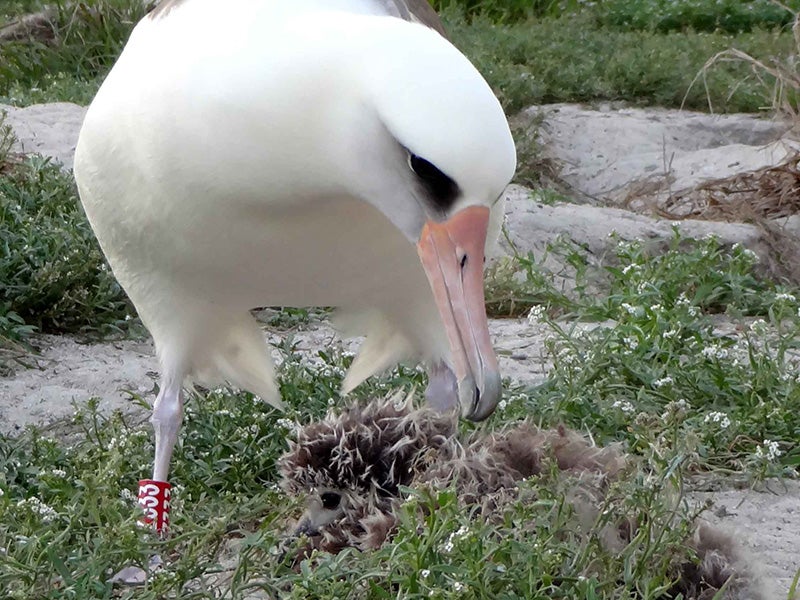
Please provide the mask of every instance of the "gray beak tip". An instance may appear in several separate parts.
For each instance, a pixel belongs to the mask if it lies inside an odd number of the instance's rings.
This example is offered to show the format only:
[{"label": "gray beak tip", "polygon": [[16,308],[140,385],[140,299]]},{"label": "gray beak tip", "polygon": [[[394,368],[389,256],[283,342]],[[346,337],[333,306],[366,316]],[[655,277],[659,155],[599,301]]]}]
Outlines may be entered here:
[{"label": "gray beak tip", "polygon": [[470,377],[460,382],[459,388],[462,410],[462,416],[467,419],[476,422],[485,420],[493,413],[502,396],[502,382],[499,372],[487,372],[485,376],[483,390],[476,386]]}]

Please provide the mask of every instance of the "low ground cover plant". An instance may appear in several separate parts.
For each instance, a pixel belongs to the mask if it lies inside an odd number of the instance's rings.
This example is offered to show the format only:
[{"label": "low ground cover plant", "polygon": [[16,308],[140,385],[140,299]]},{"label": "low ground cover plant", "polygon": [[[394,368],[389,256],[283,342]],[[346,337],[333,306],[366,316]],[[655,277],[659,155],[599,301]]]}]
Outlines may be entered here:
[{"label": "low ground cover plant", "polygon": [[106,332],[123,330],[133,314],[132,307],[110,271],[80,205],[71,175],[42,157],[31,157],[8,163],[0,177],[0,316],[0,337],[20,341],[33,328],[45,332],[71,331],[76,332]]},{"label": "low ground cover plant", "polygon": [[[531,388],[508,383],[503,401],[489,423],[461,425],[464,433],[476,427],[489,430],[529,417],[545,427],[564,423],[590,435],[600,444],[619,442],[637,465],[620,485],[613,514],[630,514],[645,531],[620,553],[603,548],[597,535],[578,535],[568,504],[569,491],[546,476],[528,481],[538,500],[512,503],[497,523],[474,520],[447,488],[432,495],[411,492],[406,517],[394,539],[376,552],[346,551],[336,556],[316,555],[295,569],[282,557],[287,543],[281,535],[302,509],[278,490],[275,463],[297,427],[340,405],[339,386],[352,357],[336,344],[314,356],[297,354],[289,337],[280,349],[285,359],[279,371],[280,387],[289,408],[282,415],[249,394],[217,389],[191,397],[172,475],[176,488],[173,537],[157,542],[134,525],[133,484],[150,470],[153,446],[145,416],[99,415],[95,404],[77,412],[71,423],[0,439],[0,586],[9,598],[104,598],[113,593],[107,576],[126,563],[145,563],[154,551],[167,558],[167,566],[143,589],[117,591],[126,598],[242,598],[259,590],[269,595],[302,598],[462,597],[667,598],[669,565],[688,557],[683,540],[698,510],[681,494],[700,475],[717,478],[733,475],[750,486],[774,475],[795,476],[800,457],[796,434],[800,427],[797,341],[800,305],[795,291],[759,282],[751,273],[755,257],[742,247],[726,248],[713,239],[690,242],[676,235],[671,247],[654,258],[643,243],[619,240],[615,253],[626,265],[606,269],[612,279],[609,299],[580,298],[570,306],[571,317],[552,318],[555,303],[530,310],[529,328],[549,335],[544,358],[553,365],[545,381]],[[422,370],[400,367],[356,390],[354,401],[425,386]],[[537,536],[520,535],[520,523],[536,522]],[[720,330],[718,314],[739,326]],[[421,506],[428,516],[421,524],[416,520]]]},{"label": "low ground cover plant", "polygon": [[[527,105],[549,102],[621,101],[703,109],[708,106],[707,93],[717,111],[755,111],[769,105],[769,93],[759,82],[747,80],[748,70],[740,65],[724,65],[708,78],[708,91],[698,88],[683,99],[694,77],[709,57],[734,45],[760,61],[786,54],[791,46],[791,12],[766,0],[752,2],[696,0],[670,2],[659,0],[587,2],[518,1],[492,2],[467,0],[437,3],[452,39],[475,63],[496,90],[507,111],[514,112]],[[0,101],[19,105],[58,100],[88,103],[119,53],[132,28],[150,4],[136,0],[88,0],[81,2],[59,1],[53,6],[50,30],[45,36],[0,41]],[[17,2],[4,9],[6,21],[38,5]]]}]

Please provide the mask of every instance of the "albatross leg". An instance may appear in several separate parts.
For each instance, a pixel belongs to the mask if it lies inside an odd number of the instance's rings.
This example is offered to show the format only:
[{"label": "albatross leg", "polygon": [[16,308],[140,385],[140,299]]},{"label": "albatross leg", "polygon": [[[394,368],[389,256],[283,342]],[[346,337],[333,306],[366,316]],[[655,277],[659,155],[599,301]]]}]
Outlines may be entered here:
[{"label": "albatross leg", "polygon": [[[167,480],[170,463],[183,418],[183,392],[180,378],[165,378],[154,404],[151,420],[155,433],[155,459],[152,479],[139,480],[138,502],[144,511],[140,524],[154,528],[159,536],[164,537],[168,531],[171,493],[171,486]],[[163,561],[159,555],[150,556],[146,570],[136,566],[125,566],[110,579],[110,583],[127,586],[141,586],[146,584],[148,575],[161,568]]]},{"label": "albatross leg", "polygon": [[170,382],[162,388],[155,401],[151,420],[155,433],[155,457],[153,479],[159,481],[166,481],[172,456],[183,418],[183,394],[181,382]]},{"label": "albatross leg", "polygon": [[165,378],[163,384],[154,404],[151,420],[155,434],[155,459],[152,479],[139,481],[139,503],[145,511],[142,523],[154,526],[157,533],[162,536],[166,535],[169,524],[169,518],[171,487],[167,480],[171,460],[183,418],[183,393],[180,378]]}]

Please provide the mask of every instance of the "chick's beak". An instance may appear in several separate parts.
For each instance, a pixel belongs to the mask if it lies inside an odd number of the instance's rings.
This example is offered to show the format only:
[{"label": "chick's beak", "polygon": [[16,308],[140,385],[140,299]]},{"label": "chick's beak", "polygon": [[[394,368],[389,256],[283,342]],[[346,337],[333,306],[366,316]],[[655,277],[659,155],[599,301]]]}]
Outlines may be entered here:
[{"label": "chick's beak", "polygon": [[293,532],[293,537],[299,537],[303,535],[310,537],[317,535],[319,532],[318,528],[315,526],[307,516],[303,516],[296,527]]}]

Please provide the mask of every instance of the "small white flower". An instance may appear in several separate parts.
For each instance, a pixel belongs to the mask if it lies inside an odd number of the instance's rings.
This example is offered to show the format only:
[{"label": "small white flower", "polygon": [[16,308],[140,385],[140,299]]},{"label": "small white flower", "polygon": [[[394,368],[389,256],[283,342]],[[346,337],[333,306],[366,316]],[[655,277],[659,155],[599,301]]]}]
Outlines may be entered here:
[{"label": "small white flower", "polygon": [[557,357],[559,359],[566,365],[569,366],[576,364],[578,359],[574,353],[571,348],[565,347],[558,352]]},{"label": "small white flower", "polygon": [[640,268],[639,266],[634,264],[629,264],[631,265],[628,265],[622,269],[622,273],[625,275],[632,271],[637,272],[641,269]]},{"label": "small white flower", "polygon": [[453,541],[449,540],[444,544],[443,548],[444,552],[448,553],[452,551],[454,547]]},{"label": "small white flower", "polygon": [[730,426],[731,422],[727,414],[720,412],[716,411],[707,414],[704,419],[704,423],[708,423],[710,422],[717,423],[721,429],[726,429]]},{"label": "small white flower", "polygon": [[297,424],[293,421],[287,418],[279,418],[276,422],[277,425],[283,429],[290,431],[294,431],[298,428]]},{"label": "small white flower", "polygon": [[421,577],[424,579],[430,576],[431,571],[428,569],[423,569],[420,573]]},{"label": "small white flower", "polygon": [[461,592],[464,588],[466,586],[460,582],[456,581],[453,585],[455,591],[457,592]]},{"label": "small white flower", "polygon": [[541,322],[545,314],[544,306],[536,305],[529,310],[527,320],[530,325],[534,325]]},{"label": "small white flower", "polygon": [[635,412],[634,406],[628,401],[618,400],[613,403],[612,408],[616,408],[620,410],[624,413],[629,414]]},{"label": "small white flower", "polygon": [[637,349],[639,342],[637,338],[630,336],[623,338],[624,343],[630,351]]},{"label": "small white flower", "polygon": [[331,396],[327,401],[328,406],[334,406],[335,402],[333,398]]},{"label": "small white flower", "polygon": [[686,307],[688,312],[690,316],[696,316],[699,312],[698,308],[692,304],[692,302],[686,297],[685,293],[681,293],[675,301],[675,305],[678,307]]},{"label": "small white flower", "polygon": [[650,310],[655,313],[660,312],[663,308],[661,304],[655,304],[650,306]]},{"label": "small white flower", "polygon": [[25,500],[20,500],[17,504],[17,506],[28,506],[31,512],[40,516],[42,523],[47,524],[52,522],[58,515],[57,511],[48,505],[42,502],[39,498],[34,496]]},{"label": "small white flower", "polygon": [[617,251],[624,253],[629,252],[635,249],[635,245],[633,242],[625,240],[620,240],[617,244]]},{"label": "small white flower", "polygon": [[728,357],[728,350],[722,347],[718,344],[714,343],[707,346],[702,349],[701,353],[703,357],[709,360],[716,358],[717,359],[724,359]]},{"label": "small white flower", "polygon": [[507,401],[505,400],[501,400],[498,404],[497,406],[498,410],[503,411],[507,408]]},{"label": "small white flower", "polygon": [[756,449],[755,456],[758,458],[766,458],[767,461],[773,461],[782,455],[782,451],[779,449],[779,445],[777,441],[765,439],[762,446],[760,446]]},{"label": "small white flower", "polygon": [[621,306],[625,311],[631,315],[635,316],[640,315],[642,311],[641,307],[635,307],[628,303],[622,303]]},{"label": "small white flower", "polygon": [[666,376],[664,377],[653,381],[653,387],[660,388],[669,385],[673,384],[675,382],[671,376]]},{"label": "small white flower", "polygon": [[793,294],[785,293],[782,292],[777,294],[776,293],[775,300],[778,301],[796,302],[796,298]]}]

